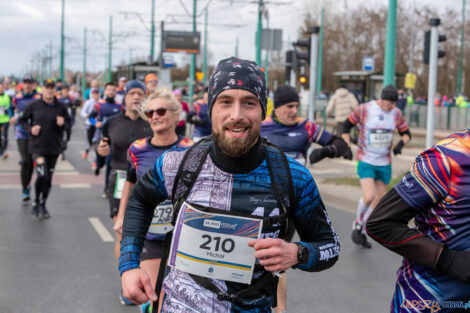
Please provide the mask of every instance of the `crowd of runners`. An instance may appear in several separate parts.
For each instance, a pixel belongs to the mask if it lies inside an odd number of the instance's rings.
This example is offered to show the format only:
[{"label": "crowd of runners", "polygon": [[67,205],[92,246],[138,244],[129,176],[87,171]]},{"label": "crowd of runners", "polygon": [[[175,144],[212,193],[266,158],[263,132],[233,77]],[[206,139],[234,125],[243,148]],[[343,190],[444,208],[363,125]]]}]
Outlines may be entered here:
[{"label": "crowd of runners", "polygon": [[[103,198],[107,199],[116,237],[115,255],[123,285],[115,287],[122,305],[138,305],[141,312],[267,312],[274,308],[277,313],[288,312],[286,272],[290,267],[312,273],[333,267],[340,256],[340,240],[327,213],[309,166],[328,158],[353,159],[350,130],[358,125],[357,171],[362,191],[350,239],[361,248],[371,249],[370,238],[404,257],[391,306],[391,312],[425,312],[405,301],[437,300],[467,300],[470,296],[470,130],[455,133],[420,154],[411,169],[396,186],[387,192],[391,176],[392,153],[397,156],[410,141],[412,135],[401,111],[396,107],[398,92],[394,85],[385,86],[379,99],[360,104],[347,91],[339,90],[328,106],[328,114],[336,110],[337,130],[330,132],[314,122],[299,116],[300,96],[294,87],[280,85],[269,99],[264,74],[254,62],[232,57],[220,61],[211,76],[208,85],[198,91],[190,102],[184,97],[187,90],[159,88],[157,73],[148,73],[143,81],[124,78],[101,85],[95,78],[82,97],[75,87],[53,79],[38,82],[27,74],[14,89],[8,79],[0,85],[0,157],[7,158],[9,127],[13,127],[18,148],[22,191],[18,196],[23,202],[31,201],[31,217],[42,220],[52,217],[46,206],[57,159],[67,159],[66,150],[76,121],[83,121],[86,137],[82,158],[91,161],[94,175],[103,175]],[[393,145],[395,131],[402,138]],[[292,242],[295,231],[301,240]],[[410,220],[414,220],[415,228],[408,227]],[[32,193],[33,171],[36,175]],[[270,100],[274,106],[268,110]]]}]

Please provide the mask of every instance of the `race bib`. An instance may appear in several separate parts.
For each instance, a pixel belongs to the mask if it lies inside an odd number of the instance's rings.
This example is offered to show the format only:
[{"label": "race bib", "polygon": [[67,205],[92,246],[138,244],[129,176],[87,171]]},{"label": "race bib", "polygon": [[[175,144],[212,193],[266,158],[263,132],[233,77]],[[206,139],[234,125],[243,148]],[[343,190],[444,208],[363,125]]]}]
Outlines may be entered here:
[{"label": "race bib", "polygon": [[150,226],[148,232],[154,234],[166,234],[174,228],[171,224],[172,214],[173,210],[173,206],[170,200],[166,200],[155,208],[154,212],[154,216]]},{"label": "race bib", "polygon": [[371,129],[369,132],[369,144],[371,147],[380,148],[388,148],[392,143],[393,138],[393,134],[392,130],[388,129]]},{"label": "race bib", "polygon": [[126,179],[127,173],[124,171],[122,171],[118,170],[116,174],[116,181],[114,191],[114,196],[112,196],[116,199],[121,199],[122,195],[122,193]]},{"label": "race bib", "polygon": [[192,274],[204,277],[247,284],[251,283],[255,262],[254,249],[248,246],[248,242],[260,237],[263,221],[259,219],[204,212],[193,207],[185,202],[181,207],[173,234],[170,253],[169,265],[179,270]]},{"label": "race bib", "polygon": [[0,107],[0,115],[6,115],[6,113],[7,109],[5,107],[1,106]]}]

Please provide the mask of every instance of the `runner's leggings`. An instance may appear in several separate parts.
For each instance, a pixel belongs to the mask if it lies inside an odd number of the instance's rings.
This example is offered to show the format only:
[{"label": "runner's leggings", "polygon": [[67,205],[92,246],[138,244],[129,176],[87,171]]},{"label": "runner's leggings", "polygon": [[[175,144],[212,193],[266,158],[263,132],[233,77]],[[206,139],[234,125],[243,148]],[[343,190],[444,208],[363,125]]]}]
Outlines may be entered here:
[{"label": "runner's leggings", "polygon": [[17,144],[21,159],[20,161],[21,165],[21,181],[23,189],[27,189],[29,185],[32,177],[33,171],[33,163],[31,155],[29,154],[28,141],[27,139],[17,139]]},{"label": "runner's leggings", "polygon": [[0,156],[7,150],[8,142],[8,136],[9,122],[0,124]]},{"label": "runner's leggings", "polygon": [[50,155],[44,156],[38,155],[34,155],[33,157],[37,178],[35,184],[35,201],[38,203],[45,203],[49,193],[51,187],[52,177],[57,159],[59,155]]}]

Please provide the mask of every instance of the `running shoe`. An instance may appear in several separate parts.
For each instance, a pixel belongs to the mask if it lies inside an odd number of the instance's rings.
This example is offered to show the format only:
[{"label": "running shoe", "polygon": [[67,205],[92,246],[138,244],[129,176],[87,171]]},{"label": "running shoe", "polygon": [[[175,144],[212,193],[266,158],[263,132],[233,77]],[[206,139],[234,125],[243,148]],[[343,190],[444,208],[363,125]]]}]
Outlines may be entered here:
[{"label": "running shoe", "polygon": [[50,215],[45,206],[45,204],[41,204],[39,207],[39,218],[45,219],[49,219],[50,217]]},{"label": "running shoe", "polygon": [[362,239],[361,241],[361,245],[363,248],[370,249],[372,247],[371,243],[367,240],[367,236],[364,234],[361,235]]},{"label": "running shoe", "polygon": [[132,306],[137,305],[135,304],[128,299],[123,296],[122,294],[122,290],[121,289],[121,293],[119,297],[119,298],[121,305],[128,306]]},{"label": "running shoe", "polygon": [[5,152],[3,155],[3,159],[7,159],[9,157],[8,153]]},{"label": "running shoe", "polygon": [[85,150],[82,155],[82,159],[85,160],[87,159],[88,155],[88,150]]},{"label": "running shoe", "polygon": [[355,244],[362,245],[363,240],[362,233],[362,225],[361,225],[355,221],[353,223],[353,227],[352,234],[351,236],[352,240]]},{"label": "running shoe", "polygon": [[38,218],[39,216],[40,205],[36,202],[35,201],[33,205],[30,213],[31,217]]},{"label": "running shoe", "polygon": [[29,188],[24,188],[26,189],[23,189],[21,198],[23,199],[21,200],[25,202],[30,200],[30,190]]},{"label": "running shoe", "polygon": [[147,302],[140,305],[140,313],[150,313],[152,312],[151,303],[150,301]]},{"label": "running shoe", "polygon": [[107,199],[108,197],[106,190],[103,190],[101,197],[104,199]]}]

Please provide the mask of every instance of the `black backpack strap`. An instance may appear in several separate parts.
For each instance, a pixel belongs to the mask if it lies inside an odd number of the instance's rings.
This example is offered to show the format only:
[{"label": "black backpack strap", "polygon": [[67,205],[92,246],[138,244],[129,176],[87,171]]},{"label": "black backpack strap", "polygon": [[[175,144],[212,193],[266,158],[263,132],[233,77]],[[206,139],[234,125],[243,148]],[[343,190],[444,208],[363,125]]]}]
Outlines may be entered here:
[{"label": "black backpack strap", "polygon": [[160,262],[156,284],[155,289],[158,299],[153,304],[152,308],[152,312],[158,312],[158,309],[160,301],[160,295],[162,288],[163,281],[165,274],[166,267],[170,250],[171,246],[172,232],[173,231],[169,232],[165,235],[164,244],[163,254],[161,259]]},{"label": "black backpack strap", "polygon": [[289,220],[283,224],[285,225],[283,236],[280,236],[290,241],[294,232],[294,228],[290,218],[295,210],[295,197],[292,176],[287,158],[284,152],[279,148],[273,144],[266,138],[262,138],[262,143],[265,148],[266,156],[266,160],[277,203],[281,211],[280,215],[285,217]]},{"label": "black backpack strap", "polygon": [[177,171],[173,185],[172,191],[171,200],[175,207],[176,207],[179,200],[184,199],[188,196],[195,182],[211,148],[212,142],[212,135],[201,140],[189,148],[185,153]]}]

